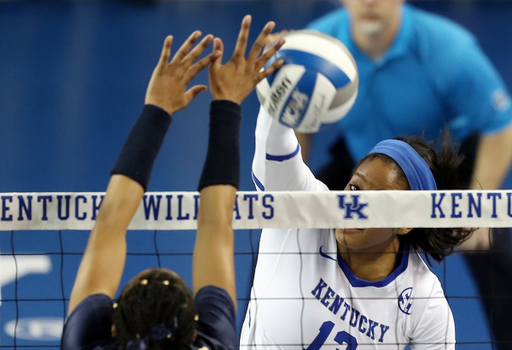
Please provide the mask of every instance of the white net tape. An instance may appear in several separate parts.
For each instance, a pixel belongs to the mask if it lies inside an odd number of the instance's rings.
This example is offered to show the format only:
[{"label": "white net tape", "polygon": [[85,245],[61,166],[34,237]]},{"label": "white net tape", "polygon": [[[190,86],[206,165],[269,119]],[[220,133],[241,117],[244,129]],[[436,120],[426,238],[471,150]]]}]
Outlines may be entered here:
[{"label": "white net tape", "polygon": [[[234,229],[281,228],[330,228],[405,227],[512,227],[512,191],[368,191],[348,192],[342,191],[320,192],[238,192],[233,223]],[[66,193],[0,193],[0,230],[91,230],[104,194],[100,192],[70,192]],[[133,230],[196,230],[199,199],[199,192],[147,192],[144,197],[129,228]]]}]

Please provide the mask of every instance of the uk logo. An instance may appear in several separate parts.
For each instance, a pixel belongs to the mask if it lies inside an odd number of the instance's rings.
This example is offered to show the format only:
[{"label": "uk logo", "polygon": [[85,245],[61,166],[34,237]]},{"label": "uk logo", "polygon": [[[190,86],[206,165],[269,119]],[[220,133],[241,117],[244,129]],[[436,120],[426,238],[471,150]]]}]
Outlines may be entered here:
[{"label": "uk logo", "polygon": [[360,195],[351,195],[352,203],[347,203],[345,199],[346,195],[338,195],[339,201],[339,207],[345,210],[345,214],[344,219],[354,219],[353,215],[357,215],[357,219],[367,219],[368,217],[361,211],[368,206],[368,203],[360,203],[359,201]]},{"label": "uk logo", "polygon": [[403,290],[398,299],[398,305],[400,310],[405,314],[410,315],[412,306],[412,295],[413,289],[414,288],[410,287]]}]

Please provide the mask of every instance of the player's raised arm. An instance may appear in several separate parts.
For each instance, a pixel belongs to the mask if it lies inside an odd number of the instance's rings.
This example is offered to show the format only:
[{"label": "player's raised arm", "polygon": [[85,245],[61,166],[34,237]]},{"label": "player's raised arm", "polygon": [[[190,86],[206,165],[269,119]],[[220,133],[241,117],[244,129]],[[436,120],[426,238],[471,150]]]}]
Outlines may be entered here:
[{"label": "player's raised arm", "polygon": [[170,51],[173,39],[170,35],[165,40],[160,59],[153,73],[148,86],[144,106],[123,147],[111,172],[111,178],[94,227],[90,235],[87,247],[80,265],[70,299],[69,315],[78,304],[89,295],[101,293],[113,298],[118,288],[124,269],[126,254],[126,231],[139,205],[148,184],[154,163],[171,122],[171,114],[186,107],[197,94],[206,89],[204,85],[194,86],[187,90],[187,85],[193,77],[220,54],[215,52],[195,63],[194,62],[214,38],[209,34],[196,46],[192,48],[201,35],[197,30],[185,42],[170,61]]},{"label": "player's raised arm", "polygon": [[[209,72],[210,89],[213,96],[210,112],[210,126],[208,152],[199,185],[199,189],[201,197],[198,218],[198,227],[193,262],[193,274],[194,294],[203,287],[211,284],[227,290],[236,306],[236,298],[233,248],[234,238],[232,226],[233,212],[236,195],[240,180],[240,139],[239,132],[241,117],[241,103],[255,87],[257,83],[281,66],[283,61],[277,61],[269,67],[262,70],[266,62],[283,44],[285,40],[280,40],[273,48],[263,54],[261,52],[266,39],[274,27],[274,22],[267,23],[253,45],[247,57],[245,55],[251,21],[251,16],[246,16],[242,23],[234,53],[230,60],[222,65],[220,56],[210,67]],[[214,41],[214,50],[223,51],[222,41],[217,37]]]},{"label": "player's raised arm", "polygon": [[269,115],[263,108],[260,108],[257,120],[255,135],[256,144],[252,167],[253,175],[253,181],[259,190],[280,191],[324,191],[329,189],[321,182],[317,180],[309,168],[304,162],[301,155],[299,143],[293,129],[280,123]]}]

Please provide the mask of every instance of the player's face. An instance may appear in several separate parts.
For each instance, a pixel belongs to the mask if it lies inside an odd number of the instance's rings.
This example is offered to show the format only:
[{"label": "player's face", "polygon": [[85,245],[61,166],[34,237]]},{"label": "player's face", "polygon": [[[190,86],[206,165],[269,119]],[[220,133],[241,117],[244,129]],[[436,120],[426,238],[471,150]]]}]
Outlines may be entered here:
[{"label": "player's face", "polygon": [[340,0],[350,14],[352,23],[353,30],[368,35],[377,35],[392,27],[400,20],[401,12],[401,6],[404,1],[402,0]]},{"label": "player's face", "polygon": [[[364,253],[394,252],[397,242],[397,234],[403,234],[408,232],[408,229],[386,228],[368,228],[366,229],[336,229],[336,237],[340,253],[358,252]],[[407,185],[393,165],[385,162],[378,158],[365,160],[356,170],[345,189],[354,191],[361,190],[407,190]]]}]

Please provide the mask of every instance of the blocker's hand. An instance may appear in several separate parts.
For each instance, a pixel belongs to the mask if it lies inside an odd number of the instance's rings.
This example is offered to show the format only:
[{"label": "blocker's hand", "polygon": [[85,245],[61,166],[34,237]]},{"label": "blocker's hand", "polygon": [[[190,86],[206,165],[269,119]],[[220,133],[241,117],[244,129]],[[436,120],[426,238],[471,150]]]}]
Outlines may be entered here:
[{"label": "blocker's hand", "polygon": [[[280,60],[275,62],[270,66],[263,70],[262,69],[268,61],[280,47],[284,44],[285,40],[281,38],[269,50],[262,54],[261,53],[268,37],[275,26],[275,22],[268,22],[262,30],[251,49],[246,59],[245,56],[252,17],[248,15],[243,19],[236,46],[232,58],[225,64],[221,65],[222,56],[216,58],[209,69],[209,79],[210,89],[214,100],[228,100],[240,104],[250,93],[261,80],[265,78],[283,65],[284,61]],[[214,50],[224,52],[223,44],[220,38],[215,38],[214,43]]]},{"label": "blocker's hand", "polygon": [[169,36],[165,39],[160,59],[152,74],[146,93],[145,103],[159,106],[171,114],[184,108],[201,92],[208,88],[204,85],[196,85],[187,90],[188,83],[202,70],[217,58],[221,56],[221,52],[215,51],[194,64],[194,62],[203,52],[213,40],[213,35],[206,35],[201,42],[192,49],[192,47],[201,35],[201,31],[194,31],[179,49],[169,63],[171,48],[173,41],[173,37]]},{"label": "blocker's hand", "polygon": [[265,41],[264,51],[266,51],[271,48],[273,44],[277,42],[278,40],[286,35],[291,33],[295,31],[293,30],[282,30],[282,31],[275,33],[273,33],[268,36]]}]

